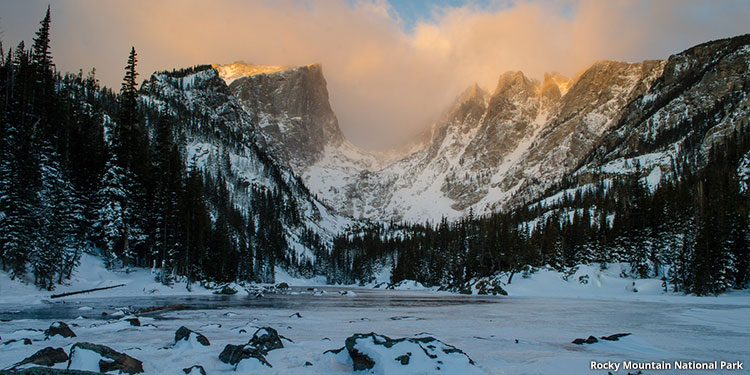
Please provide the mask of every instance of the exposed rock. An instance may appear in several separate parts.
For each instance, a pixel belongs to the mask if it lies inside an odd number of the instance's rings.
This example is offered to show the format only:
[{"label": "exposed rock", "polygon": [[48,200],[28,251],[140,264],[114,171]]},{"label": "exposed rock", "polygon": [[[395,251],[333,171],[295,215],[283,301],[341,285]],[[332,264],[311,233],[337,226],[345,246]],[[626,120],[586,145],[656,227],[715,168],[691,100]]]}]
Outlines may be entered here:
[{"label": "exposed rock", "polygon": [[132,326],[141,326],[140,320],[137,318],[126,318],[125,320],[129,322],[131,325]]},{"label": "exposed rock", "polygon": [[235,366],[244,359],[251,358],[255,358],[263,364],[269,367],[272,367],[263,354],[257,349],[249,345],[237,345],[227,344],[218,357],[222,362],[230,364]]},{"label": "exposed rock", "polygon": [[22,341],[23,343],[23,345],[32,345],[32,340],[28,338],[25,338],[21,339],[12,339],[7,341],[3,343],[3,345],[7,345]]},{"label": "exposed rock", "polygon": [[58,363],[67,362],[69,358],[65,351],[61,348],[47,347],[38,351],[29,357],[14,365],[14,369],[15,368],[28,364],[34,364],[46,366],[52,366]]},{"label": "exposed rock", "polygon": [[[327,146],[339,147],[345,140],[339,127],[338,121],[330,106],[326,83],[320,64],[312,64],[273,71],[266,74],[250,74],[232,81],[222,74],[235,96],[241,100],[242,104],[249,112],[257,114],[261,122],[259,132],[272,154],[280,156],[279,161],[298,170],[310,166],[320,159]],[[244,65],[236,63],[232,66]]]},{"label": "exposed rock", "polygon": [[230,286],[228,285],[224,285],[221,289],[214,291],[214,294],[225,295],[233,295],[237,293],[238,291]]},{"label": "exposed rock", "polygon": [[91,351],[105,358],[99,361],[99,372],[107,372],[116,370],[122,373],[134,374],[143,372],[143,366],[141,361],[123,353],[118,352],[111,348],[106,346],[84,342],[74,344],[70,351],[70,358],[68,368],[74,362],[77,355],[81,355],[81,351]]},{"label": "exposed rock", "polygon": [[614,334],[607,336],[603,336],[599,337],[603,340],[610,341],[619,341],[619,338],[624,337],[631,335],[631,333],[616,333],[618,334]]},{"label": "exposed rock", "polygon": [[270,327],[262,327],[257,330],[247,344],[243,345],[227,345],[219,355],[219,359],[225,363],[236,365],[244,359],[251,358],[255,358],[263,364],[269,367],[273,366],[266,360],[265,356],[270,351],[277,349],[283,348],[283,344],[276,330]]},{"label": "exposed rock", "polygon": [[509,294],[501,287],[499,279],[483,279],[476,283],[477,290],[477,294],[482,295],[501,295],[506,296]]},{"label": "exposed rock", "polygon": [[588,344],[592,344],[598,342],[598,340],[597,338],[593,336],[589,336],[589,337],[585,339],[581,338],[577,338],[572,341],[572,343],[577,345]]},{"label": "exposed rock", "polygon": [[202,365],[195,365],[187,368],[184,368],[183,371],[185,374],[192,375],[206,375],[206,372]]},{"label": "exposed rock", "polygon": [[100,372],[94,372],[77,370],[42,367],[32,367],[30,368],[14,370],[0,370],[0,375],[100,375]]},{"label": "exposed rock", "polygon": [[263,327],[258,329],[248,343],[250,345],[258,349],[261,353],[266,354],[272,350],[283,348],[283,344],[280,337],[275,329],[268,327]]},{"label": "exposed rock", "polygon": [[285,283],[287,282],[283,282],[276,285],[277,290],[278,289],[284,290],[286,289],[290,289],[289,284]]},{"label": "exposed rock", "polygon": [[[339,353],[345,348],[351,359],[354,372],[373,369],[377,364],[376,360],[395,360],[402,366],[408,366],[412,363],[418,363],[433,362],[432,368],[438,370],[445,368],[451,369],[462,368],[467,365],[474,365],[473,361],[460,349],[429,336],[420,336],[409,338],[392,339],[386,336],[373,333],[367,334],[356,334],[346,339],[344,348],[331,352],[335,354]],[[419,359],[411,360],[418,355]],[[374,346],[382,348],[377,350]]]},{"label": "exposed rock", "polygon": [[203,335],[197,332],[193,331],[189,329],[182,325],[175,333],[175,344],[182,340],[189,341],[191,334],[196,336],[196,340],[203,346],[209,346],[210,344],[209,340]]},{"label": "exposed rock", "polygon": [[58,335],[66,338],[75,337],[77,336],[68,325],[61,321],[59,321],[54,323],[46,330],[44,332],[45,337],[48,338]]}]

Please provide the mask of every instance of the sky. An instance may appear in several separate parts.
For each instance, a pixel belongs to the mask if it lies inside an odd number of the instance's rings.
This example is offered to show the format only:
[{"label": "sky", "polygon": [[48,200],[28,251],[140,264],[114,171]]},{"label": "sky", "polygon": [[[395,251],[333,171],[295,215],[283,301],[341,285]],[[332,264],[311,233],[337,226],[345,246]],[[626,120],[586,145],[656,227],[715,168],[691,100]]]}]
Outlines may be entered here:
[{"label": "sky", "polygon": [[52,54],[58,70],[73,72],[95,70],[102,83],[119,90],[128,53],[132,45],[138,50],[140,79],[147,79],[152,72],[208,63],[222,64],[237,61],[267,65],[300,65],[321,62],[327,82],[330,100],[344,134],[357,146],[379,150],[401,144],[435,121],[463,90],[475,82],[492,92],[501,73],[519,70],[533,78],[542,79],[544,72],[555,71],[572,77],[598,60],[638,61],[663,58],[705,41],[750,33],[750,3],[746,0],[439,0],[152,0],[111,1],[89,0],[4,0],[0,2],[0,37],[6,49],[23,40],[30,43],[49,3],[52,11]]}]

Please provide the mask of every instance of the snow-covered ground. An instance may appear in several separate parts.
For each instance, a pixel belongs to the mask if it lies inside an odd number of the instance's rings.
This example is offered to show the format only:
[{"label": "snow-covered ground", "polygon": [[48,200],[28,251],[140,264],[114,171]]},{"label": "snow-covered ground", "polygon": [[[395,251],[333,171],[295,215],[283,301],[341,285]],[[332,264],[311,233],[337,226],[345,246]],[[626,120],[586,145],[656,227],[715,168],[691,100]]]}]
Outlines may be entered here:
[{"label": "snow-covered ground", "polygon": [[[147,374],[181,374],[183,368],[201,364],[209,374],[234,373],[233,366],[220,362],[218,355],[227,344],[245,344],[258,327],[270,326],[294,342],[283,340],[284,348],[269,352],[266,358],[273,367],[255,366],[258,374],[316,374],[353,373],[352,364],[345,350],[337,355],[324,351],[343,347],[347,337],[360,333],[374,332],[396,338],[428,335],[464,351],[475,363],[468,373],[505,374],[564,374],[607,373],[603,371],[589,371],[590,361],[669,361],[681,360],[712,361],[717,360],[749,362],[750,356],[750,306],[747,299],[732,299],[739,304],[700,305],[689,303],[583,300],[574,298],[462,296],[425,292],[360,289],[351,297],[335,292],[277,296],[301,303],[280,303],[279,307],[243,305],[244,297],[228,297],[240,303],[217,303],[214,309],[199,303],[199,309],[163,312],[155,315],[142,314],[140,328],[117,318],[116,308],[110,311],[113,320],[102,320],[99,311],[109,298],[71,299],[66,302],[78,308],[82,317],[64,319],[78,336],[73,338],[55,337],[45,341],[42,332],[57,318],[10,320],[0,325],[1,340],[30,338],[33,345],[9,344],[0,349],[0,368],[6,368],[47,346],[62,347],[67,353],[75,342],[91,342],[108,346],[143,361]],[[206,336],[212,345],[204,346],[188,342],[172,347],[175,331],[183,325]],[[588,345],[572,345],[573,338],[610,335],[615,333],[632,333],[618,341],[603,341]],[[168,297],[160,303],[190,303],[196,301],[180,297]],[[685,374],[679,371],[659,371],[658,374]],[[8,312],[9,304],[1,304],[0,310]],[[390,374],[397,366],[386,364]],[[111,301],[116,305],[124,300]]]},{"label": "snow-covered ground", "polygon": [[[562,274],[544,268],[529,275],[516,274],[511,285],[503,285],[510,296],[467,296],[427,290],[417,283],[405,282],[396,290],[367,288],[310,286],[286,274],[277,275],[294,286],[289,293],[258,298],[241,291],[236,296],[214,296],[211,291],[195,286],[189,294],[182,283],[169,288],[157,284],[148,270],[138,270],[128,274],[107,272],[93,257],[86,257],[70,286],[62,286],[56,293],[125,283],[125,287],[58,299],[0,275],[0,342],[28,338],[32,345],[16,342],[0,346],[0,369],[5,369],[45,347],[62,347],[68,354],[75,342],[89,342],[107,346],[141,360],[146,374],[183,374],[182,369],[201,364],[209,374],[320,374],[353,373],[352,361],[346,349],[337,354],[324,351],[343,347],[348,336],[373,332],[393,338],[414,338],[385,350],[363,339],[358,346],[377,355],[382,364],[374,366],[370,373],[400,373],[571,374],[606,374],[607,370],[590,370],[591,361],[607,362],[740,361],[750,366],[750,293],[738,290],[718,297],[700,297],[663,294],[659,280],[635,280],[637,292],[633,292],[633,280],[619,277],[622,265],[611,265],[603,270],[597,266],[581,266],[564,280]],[[265,357],[273,367],[242,361],[238,371],[218,358],[226,344],[242,345],[261,327],[272,327],[285,337],[283,348],[270,351]],[[438,372],[428,357],[413,356],[409,367],[394,361],[398,350],[412,352],[426,335],[438,339],[437,348],[459,348],[475,362],[472,366],[461,354],[447,353],[442,370]],[[183,325],[206,336],[211,344],[207,347],[188,340],[174,346],[175,331]],[[42,331],[58,320],[69,324],[77,336],[68,339],[56,336],[46,340]],[[142,307],[184,304],[182,308],[139,314],[141,326],[133,326],[125,320]],[[570,342],[577,338],[600,337],[617,333],[632,333],[616,341],[600,341],[593,344],[575,345]],[[674,370],[644,371],[644,374],[745,374],[748,370],[699,372]],[[76,360],[82,367],[92,365],[80,358]]]},{"label": "snow-covered ground", "polygon": [[51,295],[125,284],[121,287],[80,295],[84,297],[95,297],[100,296],[113,297],[136,296],[156,296],[192,294],[196,295],[213,293],[212,291],[204,288],[197,284],[191,284],[192,293],[188,291],[184,282],[166,286],[158,282],[150,269],[134,268],[127,271],[114,271],[106,269],[101,258],[88,254],[82,254],[80,266],[75,269],[73,277],[62,285],[57,285],[54,291],[39,290],[32,283],[12,281],[7,273],[0,271],[0,303],[13,303],[21,305],[36,304],[48,299]]}]

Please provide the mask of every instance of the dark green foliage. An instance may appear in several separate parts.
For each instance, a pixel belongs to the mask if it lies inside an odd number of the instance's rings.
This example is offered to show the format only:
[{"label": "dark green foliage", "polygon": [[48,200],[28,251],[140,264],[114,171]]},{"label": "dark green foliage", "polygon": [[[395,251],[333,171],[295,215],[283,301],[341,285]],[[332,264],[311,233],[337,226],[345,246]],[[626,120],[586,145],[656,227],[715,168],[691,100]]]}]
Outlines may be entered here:
[{"label": "dark green foliage", "polygon": [[706,165],[702,167],[690,163],[694,158],[681,155],[682,165],[677,166],[682,172],[680,179],[663,182],[656,191],[650,192],[644,184],[643,173],[637,172],[634,176],[611,178],[609,184],[600,183],[594,188],[564,195],[560,202],[545,205],[531,204],[510,213],[499,213],[477,218],[468,217],[452,223],[444,219],[438,224],[415,225],[386,231],[376,226],[337,238],[334,242],[329,278],[333,282],[369,281],[373,270],[383,263],[392,262],[392,283],[407,279],[460,291],[470,279],[502,272],[510,274],[506,283],[512,283],[512,276],[526,266],[550,266],[561,271],[582,263],[597,262],[601,263],[622,262],[631,264],[631,276],[662,278],[666,290],[704,295],[721,293],[731,288],[747,288],[750,258],[748,251],[748,191],[741,192],[738,171],[739,160],[750,151],[750,135],[743,130],[715,145]]}]

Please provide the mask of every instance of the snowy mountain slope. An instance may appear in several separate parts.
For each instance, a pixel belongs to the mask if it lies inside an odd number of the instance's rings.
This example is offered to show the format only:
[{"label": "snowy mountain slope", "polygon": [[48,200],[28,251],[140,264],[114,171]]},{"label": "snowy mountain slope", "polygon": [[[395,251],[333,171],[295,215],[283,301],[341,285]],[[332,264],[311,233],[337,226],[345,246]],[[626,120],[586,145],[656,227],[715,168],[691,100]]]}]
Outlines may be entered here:
[{"label": "snowy mountain slope", "polygon": [[628,104],[613,130],[605,136],[599,149],[588,158],[588,168],[596,164],[647,153],[671,151],[684,155],[690,155],[704,161],[714,143],[719,139],[730,135],[747,124],[750,104],[748,93],[750,86],[750,34],[702,44],[670,57],[666,62],[662,74],[647,91]]},{"label": "snowy mountain slope", "polygon": [[296,223],[286,223],[284,229],[290,250],[298,255],[315,260],[314,251],[301,237],[306,230],[318,234],[324,242],[330,242],[334,236],[352,223],[350,219],[338,215],[312,195],[297,177],[270,158],[257,137],[258,117],[246,110],[232,94],[215,69],[208,67],[201,71],[184,73],[155,73],[141,89],[141,102],[154,111],[166,111],[182,121],[177,121],[175,131],[187,167],[202,170],[204,175],[218,183],[223,181],[226,185],[233,205],[242,213],[253,205],[253,190],[277,192],[283,200],[283,205],[295,211]]},{"label": "snowy mountain slope", "polygon": [[[226,66],[220,66],[218,70],[229,86],[231,91],[241,102],[246,111],[255,116],[255,120],[268,150],[280,160],[298,170],[309,166],[319,160],[326,146],[337,147],[344,143],[344,138],[338,126],[338,122],[330,106],[321,65],[317,64],[277,70],[277,67],[260,67],[237,63]],[[231,75],[226,75],[228,70],[245,72],[241,78]]]},{"label": "snowy mountain slope", "polygon": [[[349,143],[342,134],[330,106],[321,67],[314,65],[292,68],[226,65],[220,73],[248,112],[256,116],[264,144],[273,157],[303,179],[310,190],[340,213],[354,217],[416,221],[435,220],[442,216],[453,218],[472,212],[479,214],[501,209],[511,209],[536,199],[566,176],[575,173],[583,184],[592,181],[594,174],[612,167],[611,162],[629,164],[624,158],[660,152],[659,174],[672,175],[671,159],[679,153],[681,145],[674,142],[684,136],[682,128],[698,117],[717,116],[719,108],[733,114],[721,115],[720,126],[699,130],[707,136],[700,139],[704,155],[713,138],[728,135],[744,116],[740,110],[748,57],[745,36],[707,43],[661,61],[634,63],[598,61],[572,80],[555,73],[546,74],[542,82],[525,76],[521,71],[501,74],[494,90],[489,91],[474,85],[463,92],[438,121],[413,140],[409,147],[387,153],[368,152]],[[645,174],[657,172],[652,167]]]},{"label": "snowy mountain slope", "polygon": [[[619,176],[638,176],[652,193],[663,180],[678,180],[685,172],[685,168],[701,168],[707,161],[713,147],[729,137],[746,131],[750,118],[750,101],[747,96],[750,85],[750,35],[705,43],[672,56],[662,63],[662,72],[646,90],[640,90],[611,122],[610,131],[604,133],[595,147],[569,174],[569,181],[561,187],[574,190]],[[553,201],[560,193],[552,192],[537,203],[544,205]]]}]

